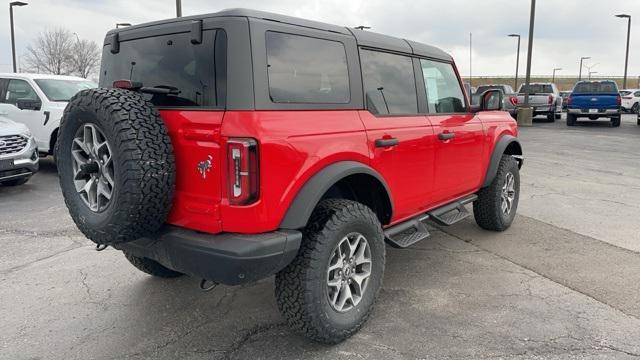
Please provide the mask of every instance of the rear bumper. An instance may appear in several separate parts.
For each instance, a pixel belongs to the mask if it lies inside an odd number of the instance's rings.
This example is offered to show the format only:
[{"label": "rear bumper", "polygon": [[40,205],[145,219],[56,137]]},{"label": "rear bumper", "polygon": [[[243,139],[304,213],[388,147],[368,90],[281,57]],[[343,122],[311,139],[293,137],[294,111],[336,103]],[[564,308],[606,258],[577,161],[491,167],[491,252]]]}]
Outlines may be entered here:
[{"label": "rear bumper", "polygon": [[289,264],[297,254],[302,238],[301,232],[292,230],[280,230],[272,232],[259,234],[246,234],[224,233],[212,235],[172,226],[166,226],[154,239],[144,238],[131,242],[115,245],[114,247],[137,256],[152,259],[166,267],[192,276],[228,285],[237,285],[255,281],[272,275],[279,271]]},{"label": "rear bumper", "polygon": [[598,109],[598,113],[591,113],[590,114],[589,109],[575,108],[568,108],[567,111],[570,114],[584,116],[588,117],[591,116],[604,116],[602,117],[619,115],[622,113],[621,112],[620,108],[612,109]]}]

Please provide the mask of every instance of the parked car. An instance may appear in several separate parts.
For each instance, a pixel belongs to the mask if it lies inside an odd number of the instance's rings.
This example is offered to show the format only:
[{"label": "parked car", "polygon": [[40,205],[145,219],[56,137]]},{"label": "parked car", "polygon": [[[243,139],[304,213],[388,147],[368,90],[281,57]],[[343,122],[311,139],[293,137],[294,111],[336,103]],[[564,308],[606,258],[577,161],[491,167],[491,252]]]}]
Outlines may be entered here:
[{"label": "parked car", "polygon": [[472,104],[478,104],[480,100],[481,95],[485,92],[489,90],[499,90],[503,92],[504,96],[504,106],[505,110],[511,114],[513,118],[517,118],[517,111],[518,99],[517,95],[511,86],[506,84],[490,84],[488,85],[483,85],[478,87],[472,99]]},{"label": "parked car", "polygon": [[621,99],[621,108],[623,112],[630,112],[638,115],[639,110],[640,96],[640,89],[627,89],[620,91]]},{"label": "parked car", "polygon": [[174,19],[113,30],[105,38],[99,89],[84,90],[72,98],[65,112],[56,149],[61,188],[70,213],[79,229],[101,249],[110,246],[123,251],[127,259],[141,271],[163,278],[186,274],[202,279],[201,287],[218,284],[238,285],[274,275],[277,306],[292,327],[319,342],[336,343],[354,334],[366,322],[380,288],[385,266],[385,242],[402,249],[429,237],[425,219],[449,226],[471,215],[463,205],[473,203],[475,221],[483,228],[500,232],[512,225],[518,204],[522,154],[516,122],[502,109],[502,92],[488,91],[477,106],[470,107],[452,57],[438,48],[394,37],[265,12],[237,9],[206,15]]},{"label": "parked car", "polygon": [[577,82],[568,100],[567,117],[567,126],[574,126],[578,119],[585,118],[592,120],[596,120],[603,117],[610,119],[612,126],[616,127],[620,126],[621,118],[621,97],[615,81],[609,80],[603,80],[594,81],[589,80]]},{"label": "parked car", "polygon": [[533,110],[533,116],[545,115],[549,121],[554,121],[561,118],[562,108],[562,98],[558,89],[554,83],[530,83],[529,86],[522,84],[518,91],[518,103],[524,103],[524,97],[525,93],[529,93],[529,103]]},{"label": "parked car", "polygon": [[0,114],[16,122],[24,124],[28,127],[35,138],[38,148],[42,155],[53,154],[53,148],[56,142],[59,125],[65,107],[69,99],[79,91],[97,86],[97,84],[79,77],[33,74],[10,73],[12,74],[0,74]]},{"label": "parked car", "polygon": [[39,158],[35,140],[29,130],[25,125],[14,122],[6,118],[0,114],[0,185],[7,186],[15,186],[24,184],[38,171],[39,165]]},{"label": "parked car", "polygon": [[562,99],[562,110],[566,110],[567,108],[568,99],[571,94],[571,91],[562,91],[560,92],[560,96]]}]

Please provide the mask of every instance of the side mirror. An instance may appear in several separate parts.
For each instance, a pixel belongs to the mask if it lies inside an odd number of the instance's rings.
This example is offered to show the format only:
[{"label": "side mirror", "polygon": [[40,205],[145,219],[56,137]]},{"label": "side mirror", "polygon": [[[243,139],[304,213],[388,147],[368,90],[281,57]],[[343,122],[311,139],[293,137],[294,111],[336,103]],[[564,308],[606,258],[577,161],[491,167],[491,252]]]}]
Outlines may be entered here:
[{"label": "side mirror", "polygon": [[488,90],[484,92],[480,95],[479,111],[499,111],[504,110],[504,95],[502,91],[498,89],[491,89],[493,90]]},{"label": "side mirror", "polygon": [[17,99],[16,104],[17,107],[21,110],[33,110],[37,111],[41,109],[42,105],[42,101],[35,99]]}]

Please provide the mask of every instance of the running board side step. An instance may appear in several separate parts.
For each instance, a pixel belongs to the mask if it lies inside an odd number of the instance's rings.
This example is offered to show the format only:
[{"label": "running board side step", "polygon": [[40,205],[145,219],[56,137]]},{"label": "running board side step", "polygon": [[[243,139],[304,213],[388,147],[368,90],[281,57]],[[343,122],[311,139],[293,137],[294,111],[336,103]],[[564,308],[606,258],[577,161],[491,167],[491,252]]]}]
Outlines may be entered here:
[{"label": "running board side step", "polygon": [[396,248],[406,248],[431,236],[426,226],[423,221],[429,218],[429,215],[424,214],[396,225],[384,230],[385,237],[390,245]]},{"label": "running board side step", "polygon": [[428,214],[432,220],[441,225],[449,226],[454,224],[460,221],[465,219],[471,215],[469,211],[465,207],[466,204],[476,201],[478,197],[474,194],[466,197],[460,200],[436,209],[429,212]]}]

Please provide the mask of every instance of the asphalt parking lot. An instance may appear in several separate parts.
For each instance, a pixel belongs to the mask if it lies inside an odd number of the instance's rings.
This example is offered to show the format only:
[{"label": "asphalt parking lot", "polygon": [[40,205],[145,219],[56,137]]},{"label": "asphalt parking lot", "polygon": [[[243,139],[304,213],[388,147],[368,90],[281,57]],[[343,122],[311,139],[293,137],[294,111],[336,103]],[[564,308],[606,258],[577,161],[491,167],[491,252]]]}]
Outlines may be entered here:
[{"label": "asphalt parking lot", "polygon": [[339,346],[320,346],[290,332],[275,307],[272,278],[244,287],[220,287],[208,294],[198,290],[198,279],[186,277],[168,280],[153,279],[134,269],[117,250],[99,252],[75,228],[61,199],[55,168],[49,158],[42,161],[42,171],[23,187],[0,189],[0,359],[278,359],[533,358],[640,358],[640,221],[640,129],[633,116],[624,116],[621,128],[610,128],[608,123],[592,123],[570,128],[561,121],[520,129],[526,156],[518,218],[510,229],[502,234],[483,231],[471,220],[443,229],[433,228],[433,237],[405,250],[388,249],[385,283],[372,318],[358,334]]}]

